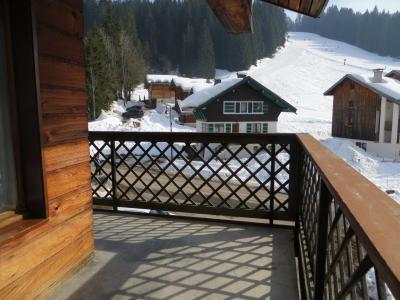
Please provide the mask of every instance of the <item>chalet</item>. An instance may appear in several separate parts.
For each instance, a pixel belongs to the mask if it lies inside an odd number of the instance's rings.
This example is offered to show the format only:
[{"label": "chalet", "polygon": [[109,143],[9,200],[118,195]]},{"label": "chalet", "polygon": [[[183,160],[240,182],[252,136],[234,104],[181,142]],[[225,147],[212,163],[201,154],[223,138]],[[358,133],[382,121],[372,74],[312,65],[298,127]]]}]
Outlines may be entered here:
[{"label": "chalet", "polygon": [[[386,285],[396,299],[400,299],[400,238],[400,205],[308,134],[197,134],[158,132],[88,132],[85,60],[84,60],[83,0],[0,0],[0,299],[233,299],[326,299],[371,298],[386,299]],[[217,143],[224,147],[229,144],[250,145],[258,142],[260,155],[254,154],[251,160],[240,160],[232,151],[232,159],[225,161],[199,161],[195,152],[189,160],[187,148],[201,142],[205,147]],[[324,1],[300,1],[291,0],[280,4],[301,11],[314,12]],[[174,212],[170,216],[144,214],[142,209]],[[375,274],[378,295],[368,282],[369,274]],[[238,7],[242,0],[231,0],[232,7]]]},{"label": "chalet", "polygon": [[148,107],[151,108],[155,108],[157,105],[157,103],[164,103],[175,104],[175,92],[173,88],[171,88],[171,81],[176,76],[172,75],[164,75],[148,74],[145,79],[145,83],[144,87],[148,90],[149,97],[148,102],[149,100]]},{"label": "chalet", "polygon": [[184,100],[178,102],[181,111],[191,111],[195,117],[196,121],[196,127],[198,132],[239,133],[269,133],[276,132],[278,118],[281,112],[297,112],[295,108],[287,102],[267,88],[249,76],[242,78],[229,79],[193,94]]},{"label": "chalet", "polygon": [[393,70],[387,74],[386,77],[392,78],[400,81],[400,70]]},{"label": "chalet", "polygon": [[332,124],[332,136],[351,139],[355,140],[357,144],[364,149],[375,153],[384,157],[395,159],[400,159],[400,149],[399,138],[400,134],[399,119],[400,93],[400,81],[389,77],[383,78],[383,69],[376,69],[373,77],[355,74],[349,74],[345,76],[332,86],[329,90],[325,92],[325,95],[334,96]]},{"label": "chalet", "polygon": [[155,108],[157,104],[167,104],[175,105],[177,100],[183,100],[194,92],[202,89],[213,84],[211,80],[204,79],[190,78],[183,77],[175,75],[170,75],[148,74],[145,79],[145,87],[149,93],[149,107]]}]

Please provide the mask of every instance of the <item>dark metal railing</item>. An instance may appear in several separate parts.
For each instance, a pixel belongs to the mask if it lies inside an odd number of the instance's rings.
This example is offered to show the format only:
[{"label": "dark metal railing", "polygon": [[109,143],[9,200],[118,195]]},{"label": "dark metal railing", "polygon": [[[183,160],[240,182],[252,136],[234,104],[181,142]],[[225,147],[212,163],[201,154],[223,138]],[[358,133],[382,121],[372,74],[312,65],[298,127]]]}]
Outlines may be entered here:
[{"label": "dark metal railing", "polygon": [[271,225],[275,220],[291,221],[294,229],[302,299],[388,299],[400,296],[400,257],[397,253],[400,248],[400,241],[396,236],[400,230],[400,207],[387,196],[309,135],[281,134],[265,135],[251,134],[134,133],[110,132],[91,132],[89,136],[92,168],[92,184],[94,205],[111,206],[115,210],[124,207],[245,217],[266,218]]},{"label": "dark metal railing", "polygon": [[116,209],[120,207],[132,207],[159,210],[228,215],[242,217],[268,218],[271,223],[275,220],[295,220],[297,207],[295,184],[298,172],[293,162],[298,152],[296,147],[298,143],[295,135],[261,135],[225,134],[217,135],[213,134],[161,133],[126,133],[92,132],[90,136],[94,204],[112,206]]}]

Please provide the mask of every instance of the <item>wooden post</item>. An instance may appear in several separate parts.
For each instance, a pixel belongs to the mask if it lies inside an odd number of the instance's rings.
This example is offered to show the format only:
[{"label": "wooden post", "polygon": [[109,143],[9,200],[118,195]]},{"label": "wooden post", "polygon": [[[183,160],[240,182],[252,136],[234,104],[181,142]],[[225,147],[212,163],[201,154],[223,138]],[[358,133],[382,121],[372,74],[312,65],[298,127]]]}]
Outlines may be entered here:
[{"label": "wooden post", "polygon": [[315,284],[314,299],[317,300],[323,299],[325,282],[326,268],[327,237],[328,233],[328,216],[330,201],[330,193],[328,189],[323,181],[321,181],[320,194],[318,216],[318,222],[316,258],[315,275]]},{"label": "wooden post", "polygon": [[391,144],[397,144],[398,135],[399,117],[399,105],[394,103],[393,104],[393,114],[392,125]]},{"label": "wooden post", "polygon": [[387,99],[384,97],[382,97],[381,100],[381,107],[380,118],[379,137],[379,143],[384,143],[385,139],[385,131],[386,113],[386,105]]}]

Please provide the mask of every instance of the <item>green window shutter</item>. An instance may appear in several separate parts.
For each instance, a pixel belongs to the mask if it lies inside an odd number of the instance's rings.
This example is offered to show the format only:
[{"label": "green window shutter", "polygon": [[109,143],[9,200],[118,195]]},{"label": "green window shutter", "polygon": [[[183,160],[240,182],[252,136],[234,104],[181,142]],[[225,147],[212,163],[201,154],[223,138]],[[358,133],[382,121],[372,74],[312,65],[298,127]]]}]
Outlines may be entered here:
[{"label": "green window shutter", "polygon": [[247,123],[246,128],[246,132],[248,133],[252,133],[252,124],[251,123]]},{"label": "green window shutter", "polygon": [[208,124],[208,131],[209,133],[213,133],[214,131],[214,124]]},{"label": "green window shutter", "polygon": [[267,103],[264,102],[263,105],[263,113],[267,113],[268,112],[268,108]]},{"label": "green window shutter", "polygon": [[224,113],[235,113],[235,102],[224,102]]},{"label": "green window shutter", "polygon": [[264,133],[268,133],[268,123],[263,123],[262,126],[262,132]]},{"label": "green window shutter", "polygon": [[228,124],[225,124],[225,132],[227,133],[231,133],[232,131],[232,125],[230,123],[226,123]]}]

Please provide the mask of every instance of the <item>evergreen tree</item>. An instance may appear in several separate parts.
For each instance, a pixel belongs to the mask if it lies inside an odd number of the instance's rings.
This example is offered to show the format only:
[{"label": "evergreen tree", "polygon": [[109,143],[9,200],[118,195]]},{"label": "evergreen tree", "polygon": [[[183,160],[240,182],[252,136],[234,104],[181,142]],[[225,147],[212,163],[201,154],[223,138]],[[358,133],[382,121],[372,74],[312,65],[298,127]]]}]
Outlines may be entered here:
[{"label": "evergreen tree", "polygon": [[111,63],[108,56],[103,32],[95,25],[88,34],[85,40],[85,44],[87,83],[87,90],[89,98],[89,115],[92,120],[96,119],[103,109],[108,109],[115,97],[114,89],[112,83]]},{"label": "evergreen tree", "polygon": [[208,24],[204,20],[203,22],[199,36],[199,46],[197,49],[197,56],[194,62],[195,62],[194,72],[198,77],[205,78],[213,78],[215,74],[215,61],[213,43]]}]

